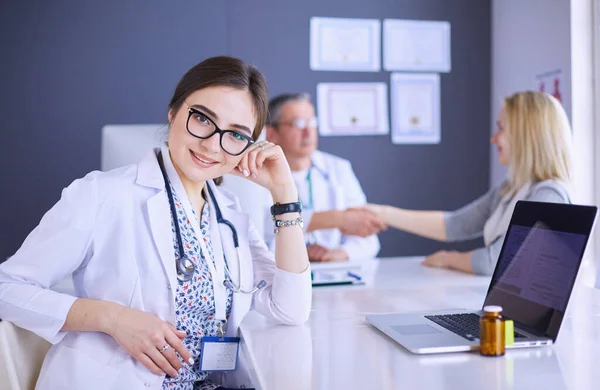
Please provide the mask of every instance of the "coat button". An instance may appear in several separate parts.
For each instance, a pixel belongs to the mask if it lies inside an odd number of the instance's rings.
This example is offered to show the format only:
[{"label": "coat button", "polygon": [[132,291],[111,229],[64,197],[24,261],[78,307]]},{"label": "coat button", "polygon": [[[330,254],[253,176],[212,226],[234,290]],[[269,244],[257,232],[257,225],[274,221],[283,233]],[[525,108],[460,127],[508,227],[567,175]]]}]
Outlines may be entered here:
[{"label": "coat button", "polygon": [[148,383],[144,383],[144,385],[146,388],[150,388],[150,384]]},{"label": "coat button", "polygon": [[171,290],[172,289],[170,284],[168,284],[167,287],[168,290]]}]

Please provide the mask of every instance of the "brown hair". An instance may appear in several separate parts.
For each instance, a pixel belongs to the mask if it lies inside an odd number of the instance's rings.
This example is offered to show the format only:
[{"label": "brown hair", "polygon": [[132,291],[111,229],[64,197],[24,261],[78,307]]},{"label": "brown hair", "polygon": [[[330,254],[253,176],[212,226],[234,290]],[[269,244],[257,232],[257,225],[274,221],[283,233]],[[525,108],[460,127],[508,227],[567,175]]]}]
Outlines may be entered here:
[{"label": "brown hair", "polygon": [[[238,59],[225,56],[219,56],[206,59],[188,70],[177,85],[168,107],[173,112],[177,112],[187,97],[196,91],[207,88],[221,86],[248,91],[252,97],[256,121],[252,136],[254,140],[258,139],[266,122],[268,114],[268,93],[266,81],[261,72],[254,65],[249,65]],[[216,184],[221,184],[222,176],[214,179]]]}]

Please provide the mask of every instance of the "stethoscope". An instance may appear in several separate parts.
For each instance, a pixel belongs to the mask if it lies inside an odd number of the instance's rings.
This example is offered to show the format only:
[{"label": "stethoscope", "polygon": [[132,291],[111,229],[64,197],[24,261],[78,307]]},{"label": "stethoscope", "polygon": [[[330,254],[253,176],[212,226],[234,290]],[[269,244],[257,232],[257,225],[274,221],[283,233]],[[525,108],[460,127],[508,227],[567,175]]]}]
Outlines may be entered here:
[{"label": "stethoscope", "polygon": [[[197,265],[185,256],[182,242],[180,229],[177,220],[176,210],[173,196],[164,165],[162,154],[159,154],[158,160],[165,184],[172,216],[173,216],[176,233],[177,244],[180,256],[176,261],[178,279],[185,282],[191,280],[197,271]],[[216,214],[217,223],[227,225],[231,231],[234,243],[238,264],[239,275],[238,276],[238,283],[234,284],[232,276],[227,266],[227,261],[225,258],[225,271],[226,277],[223,283],[225,287],[236,293],[252,294],[266,286],[266,280],[261,280],[252,290],[243,290],[241,287],[241,269],[242,271],[239,243],[237,231],[233,224],[228,220],[224,219],[219,206],[212,190],[207,182],[206,188],[214,206]],[[211,261],[207,258],[206,261]]]},{"label": "stethoscope", "polygon": [[[304,209],[310,210],[314,208],[313,194],[313,190],[312,171],[314,170],[318,172],[326,182],[329,182],[329,174],[318,167],[311,161],[311,165],[308,170],[308,172],[305,179],[308,185],[308,204],[301,201]],[[306,245],[308,246],[316,243],[316,238],[314,232],[311,232],[306,235]]]},{"label": "stethoscope", "polygon": [[325,172],[311,162],[311,165],[309,169],[305,179],[308,185],[308,195],[309,197],[307,205],[303,202],[303,209],[311,209],[314,207],[313,198],[313,188],[312,175],[312,171],[315,170],[322,176],[325,181],[329,182],[329,176],[327,172]]}]

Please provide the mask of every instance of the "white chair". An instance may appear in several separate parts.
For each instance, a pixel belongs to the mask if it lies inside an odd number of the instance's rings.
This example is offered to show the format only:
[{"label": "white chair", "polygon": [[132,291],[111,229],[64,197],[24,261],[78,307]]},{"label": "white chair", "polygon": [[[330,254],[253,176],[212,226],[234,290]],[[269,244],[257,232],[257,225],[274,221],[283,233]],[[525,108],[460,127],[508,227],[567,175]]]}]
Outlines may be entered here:
[{"label": "white chair", "polygon": [[44,358],[51,345],[49,342],[31,332],[22,329],[7,321],[0,321],[0,390],[33,390],[35,386]]},{"label": "white chair", "polygon": [[139,162],[150,151],[155,148],[160,146],[161,142],[166,141],[167,137],[167,129],[166,125],[156,124],[142,124],[138,125],[107,125],[102,128],[101,153],[101,170],[106,171]]},{"label": "white chair", "polygon": [[265,229],[272,228],[272,222],[270,222],[270,208],[273,203],[270,192],[266,189],[243,178],[232,175],[225,175],[221,186],[235,194],[239,200],[241,209],[249,215],[250,220],[265,241]]},{"label": "white chair", "polygon": [[[142,124],[138,125],[107,125],[102,128],[101,161],[101,169],[104,171],[139,162],[151,149],[158,147],[167,139],[167,126],[163,124]],[[270,212],[269,208],[272,203],[270,193],[265,189],[247,180],[231,175],[224,176],[223,187],[238,196],[242,210],[249,214],[251,221],[264,238],[264,231],[268,217]],[[264,130],[259,140],[264,139]]]}]

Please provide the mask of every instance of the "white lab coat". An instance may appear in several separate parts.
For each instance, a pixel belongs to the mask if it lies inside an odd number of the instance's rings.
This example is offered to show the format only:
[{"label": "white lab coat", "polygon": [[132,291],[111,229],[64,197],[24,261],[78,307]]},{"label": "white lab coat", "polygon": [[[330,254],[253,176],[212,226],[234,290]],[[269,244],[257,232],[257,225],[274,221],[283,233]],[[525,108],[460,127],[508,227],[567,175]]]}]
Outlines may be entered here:
[{"label": "white lab coat", "polygon": [[[106,172],[93,172],[74,182],[63,191],[60,201],[46,214],[15,255],[0,265],[0,318],[32,331],[54,344],[47,355],[36,387],[41,390],[78,389],[161,389],[164,376],[156,376],[134,359],[107,334],[92,332],[60,332],[75,297],[49,290],[51,286],[72,274],[76,296],[110,301],[151,313],[172,324],[176,321],[174,295],[177,285],[170,210],[155,150],[138,164]],[[272,255],[249,222],[247,214],[241,213],[235,197],[219,190],[210,182],[223,215],[237,227],[241,252],[242,274],[241,288],[250,289],[262,279],[268,284],[253,295],[234,293],[227,335],[237,335],[240,322],[251,308],[282,323],[299,324],[307,320],[311,306],[310,269],[299,275],[277,269]],[[209,201],[211,209],[210,235],[214,256],[236,259],[231,232],[226,226],[217,224],[213,204]],[[238,280],[239,269],[236,260],[228,263],[234,281]],[[224,375],[236,382],[235,375]]]},{"label": "white lab coat", "polygon": [[[349,161],[325,152],[315,151],[311,157],[312,165],[311,170],[313,210],[303,210],[303,215],[305,234],[313,236],[316,243],[329,249],[343,249],[348,255],[350,260],[361,259],[367,259],[376,257],[380,249],[380,244],[376,235],[365,237],[343,235],[339,229],[327,229],[306,233],[314,212],[320,212],[332,210],[345,210],[349,208],[364,205],[366,201],[366,197]],[[265,238],[272,249],[274,236],[269,224],[265,226],[269,226],[265,232]],[[295,182],[300,193],[308,193],[301,190],[308,185],[307,180],[300,180]]]}]

